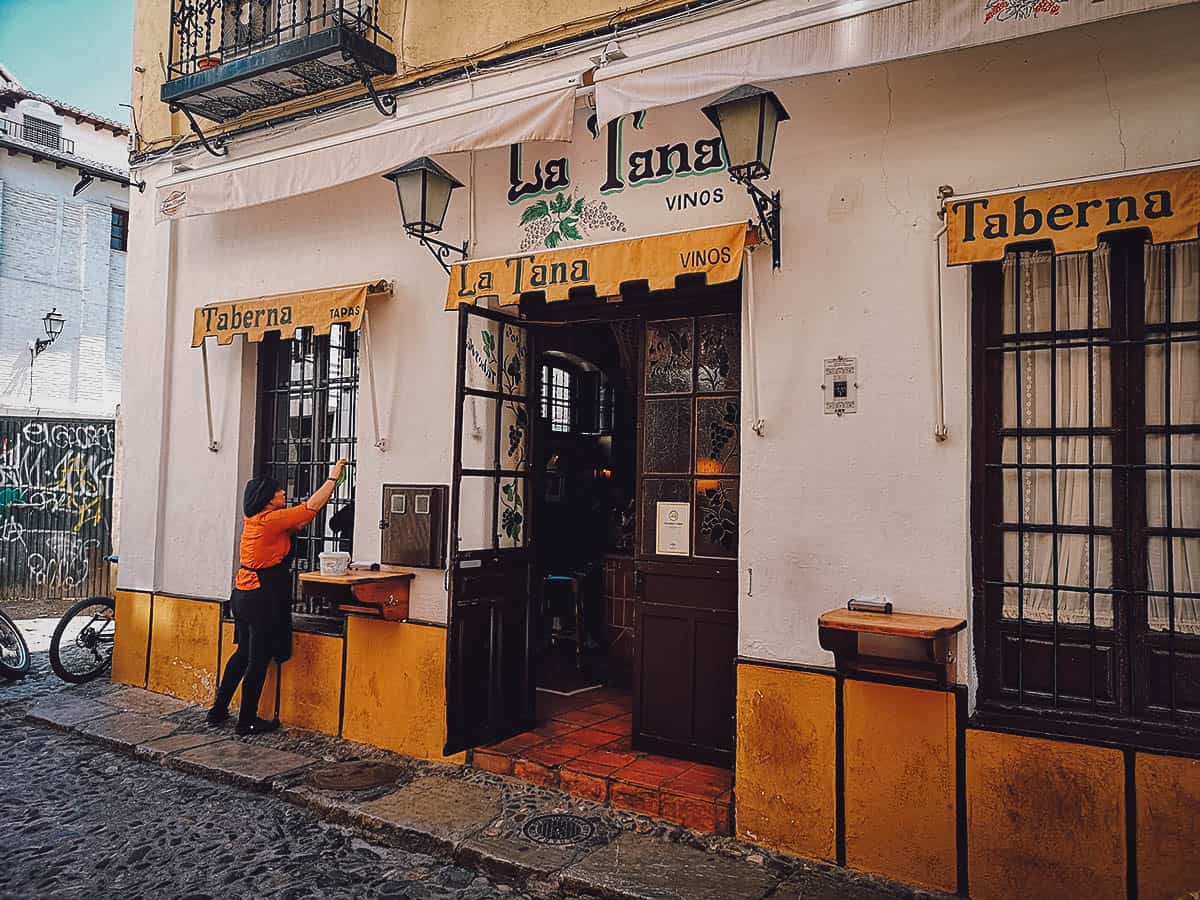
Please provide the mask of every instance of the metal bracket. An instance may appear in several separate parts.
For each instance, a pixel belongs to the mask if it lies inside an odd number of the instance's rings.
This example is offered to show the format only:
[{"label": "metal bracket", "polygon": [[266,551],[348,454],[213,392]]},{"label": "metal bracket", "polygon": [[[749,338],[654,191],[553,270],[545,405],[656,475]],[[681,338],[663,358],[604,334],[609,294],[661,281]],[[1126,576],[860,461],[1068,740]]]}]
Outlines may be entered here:
[{"label": "metal bracket", "polygon": [[781,191],[776,191],[769,194],[760,189],[746,176],[739,174],[731,174],[731,180],[744,186],[755,205],[761,229],[771,245],[773,269],[778,270],[781,265]]},{"label": "metal bracket", "polygon": [[411,234],[429,249],[446,272],[450,274],[450,267],[446,262],[451,253],[459,253],[464,260],[468,255],[468,242],[464,241],[461,246],[448,244],[423,234]]},{"label": "metal bracket", "polygon": [[216,439],[214,433],[208,359],[207,348],[207,340],[201,343],[205,401],[209,443],[207,448],[213,453],[219,452],[220,444]]},{"label": "metal bracket", "polygon": [[188,120],[192,131],[197,137],[203,148],[212,155],[218,157],[226,156],[228,151],[223,145],[223,141],[219,137],[210,141],[205,135],[190,110],[175,104],[169,104],[169,112],[182,112]]},{"label": "metal bracket", "polygon": [[394,94],[382,95],[377,92],[372,83],[370,74],[366,70],[361,61],[347,51],[343,51],[342,55],[344,60],[353,63],[359,75],[361,81],[374,105],[383,116],[392,117],[397,113],[397,100]]}]

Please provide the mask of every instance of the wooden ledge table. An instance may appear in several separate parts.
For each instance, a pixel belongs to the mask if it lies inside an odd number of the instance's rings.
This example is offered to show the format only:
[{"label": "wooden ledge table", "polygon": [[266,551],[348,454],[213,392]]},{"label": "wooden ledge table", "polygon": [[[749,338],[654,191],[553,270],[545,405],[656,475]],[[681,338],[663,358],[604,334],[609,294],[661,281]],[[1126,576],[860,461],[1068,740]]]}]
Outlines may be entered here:
[{"label": "wooden ledge table", "polygon": [[415,573],[399,567],[382,565],[378,570],[352,569],[343,575],[325,575],[318,571],[301,573],[299,577],[303,596],[319,595],[333,602],[342,614],[355,613],[387,619],[392,621],[406,619],[409,614],[410,588]]},{"label": "wooden ledge table", "polygon": [[[954,682],[954,636],[966,627],[966,619],[903,613],[882,613],[836,609],[826,612],[818,618],[820,647],[834,653],[836,669],[842,672],[870,672],[933,681],[943,688]],[[859,637],[864,634],[919,640],[924,647],[924,658],[919,660],[859,653]]]}]

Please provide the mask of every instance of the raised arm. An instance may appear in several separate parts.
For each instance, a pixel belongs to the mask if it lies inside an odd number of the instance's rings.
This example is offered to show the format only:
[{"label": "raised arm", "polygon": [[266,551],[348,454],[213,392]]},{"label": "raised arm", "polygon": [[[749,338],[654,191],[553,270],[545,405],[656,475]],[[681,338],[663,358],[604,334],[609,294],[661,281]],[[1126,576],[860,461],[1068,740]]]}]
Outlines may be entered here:
[{"label": "raised arm", "polygon": [[329,477],[305,502],[305,507],[314,512],[318,511],[326,505],[333,493],[345,467],[346,459],[339,459],[333,467]]}]

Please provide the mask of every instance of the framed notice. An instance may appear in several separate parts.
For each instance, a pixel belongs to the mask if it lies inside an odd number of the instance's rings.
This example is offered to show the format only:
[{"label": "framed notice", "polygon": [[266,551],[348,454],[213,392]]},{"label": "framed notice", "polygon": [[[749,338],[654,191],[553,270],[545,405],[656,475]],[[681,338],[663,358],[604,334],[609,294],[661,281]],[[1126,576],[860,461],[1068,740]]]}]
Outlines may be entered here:
[{"label": "framed notice", "polygon": [[656,507],[656,555],[689,556],[690,517],[690,502],[657,502]]},{"label": "framed notice", "polygon": [[839,357],[825,359],[823,372],[824,414],[840,416],[857,413],[857,358]]}]

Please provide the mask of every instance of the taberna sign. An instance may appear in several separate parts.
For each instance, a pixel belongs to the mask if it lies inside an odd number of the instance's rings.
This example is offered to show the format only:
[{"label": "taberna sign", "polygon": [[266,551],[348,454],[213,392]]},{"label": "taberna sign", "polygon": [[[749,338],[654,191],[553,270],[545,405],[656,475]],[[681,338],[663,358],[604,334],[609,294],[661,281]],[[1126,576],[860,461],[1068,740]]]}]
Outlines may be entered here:
[{"label": "taberna sign", "polygon": [[947,262],[953,265],[999,260],[1012,245],[1050,240],[1058,253],[1080,252],[1095,249],[1100,235],[1117,230],[1147,229],[1154,243],[1196,239],[1200,222],[1200,166],[1193,165],[1005,193],[946,199],[945,204],[947,224]]}]

